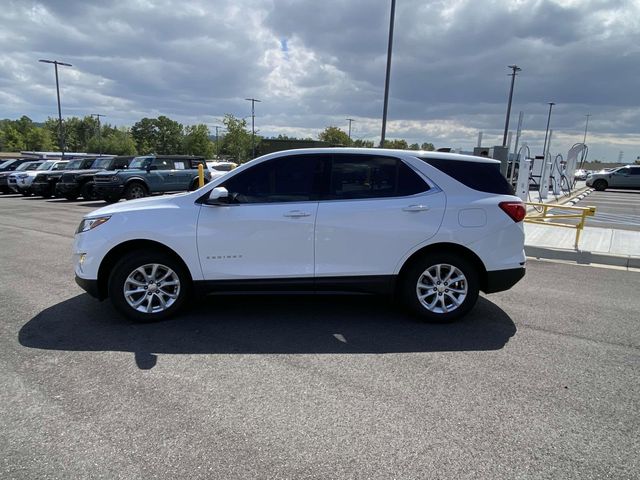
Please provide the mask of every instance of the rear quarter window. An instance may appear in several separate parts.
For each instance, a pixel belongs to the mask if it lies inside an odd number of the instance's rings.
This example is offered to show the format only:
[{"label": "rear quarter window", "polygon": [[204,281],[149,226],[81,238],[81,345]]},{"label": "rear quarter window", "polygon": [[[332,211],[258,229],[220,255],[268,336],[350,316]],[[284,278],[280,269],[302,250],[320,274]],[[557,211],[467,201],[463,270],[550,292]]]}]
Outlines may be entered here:
[{"label": "rear quarter window", "polygon": [[422,160],[470,188],[482,192],[500,195],[511,195],[513,192],[511,187],[500,171],[500,164],[496,163],[465,161],[434,158],[419,158]]}]

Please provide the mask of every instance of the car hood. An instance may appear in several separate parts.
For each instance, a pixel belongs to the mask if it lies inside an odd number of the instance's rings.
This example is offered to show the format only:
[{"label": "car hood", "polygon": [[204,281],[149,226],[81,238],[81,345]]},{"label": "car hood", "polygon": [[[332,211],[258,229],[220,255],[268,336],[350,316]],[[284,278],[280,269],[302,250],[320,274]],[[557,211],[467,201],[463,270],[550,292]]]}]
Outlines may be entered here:
[{"label": "car hood", "polygon": [[150,197],[116,203],[103,207],[86,215],[85,218],[122,213],[144,210],[152,210],[168,208],[179,208],[181,198],[191,195],[192,191],[171,195],[165,195],[154,197]]}]

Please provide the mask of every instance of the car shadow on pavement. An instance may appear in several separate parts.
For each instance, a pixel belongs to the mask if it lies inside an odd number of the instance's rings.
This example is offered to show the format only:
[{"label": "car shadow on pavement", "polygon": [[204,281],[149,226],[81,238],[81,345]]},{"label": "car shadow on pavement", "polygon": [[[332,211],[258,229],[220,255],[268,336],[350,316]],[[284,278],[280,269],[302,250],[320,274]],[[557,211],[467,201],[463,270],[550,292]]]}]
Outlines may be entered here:
[{"label": "car shadow on pavement", "polygon": [[505,312],[489,300],[481,297],[473,311],[462,320],[451,324],[430,324],[421,322],[401,312],[389,301],[376,296],[294,295],[209,296],[197,302],[184,313],[171,320],[148,324],[134,324],[121,317],[108,302],[99,302],[85,293],[46,309],[27,322],[19,331],[19,343],[30,348],[72,351],[123,351],[135,353],[139,368],[152,368],[155,364],[155,354],[266,354],[381,353],[494,350],[501,349],[516,332],[515,324]]}]

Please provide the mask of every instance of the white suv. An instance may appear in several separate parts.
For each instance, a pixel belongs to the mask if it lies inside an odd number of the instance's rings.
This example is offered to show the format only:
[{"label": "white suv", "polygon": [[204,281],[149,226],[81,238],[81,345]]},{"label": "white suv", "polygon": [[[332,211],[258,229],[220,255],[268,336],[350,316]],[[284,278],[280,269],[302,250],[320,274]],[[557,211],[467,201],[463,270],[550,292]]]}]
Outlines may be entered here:
[{"label": "white suv", "polygon": [[526,210],[499,171],[499,162],[483,158],[443,153],[372,149],[327,148],[286,151],[263,156],[243,165],[194,192],[137,200],[108,206],[87,214],[77,229],[74,245],[76,282],[99,300],[109,297],[119,311],[136,321],[152,321],[173,315],[193,291],[242,292],[263,291],[342,291],[394,294],[414,313],[429,321],[451,321],[464,315],[475,305],[479,291],[490,293],[510,288],[525,275],[524,233],[522,223]]}]

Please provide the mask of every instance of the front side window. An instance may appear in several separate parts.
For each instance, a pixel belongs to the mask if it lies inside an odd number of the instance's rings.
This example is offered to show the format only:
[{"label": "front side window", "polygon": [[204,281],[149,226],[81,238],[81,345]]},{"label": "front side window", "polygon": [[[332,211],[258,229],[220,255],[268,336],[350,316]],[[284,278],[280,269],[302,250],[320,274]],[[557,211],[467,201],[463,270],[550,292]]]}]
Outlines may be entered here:
[{"label": "front side window", "polygon": [[230,203],[269,203],[313,201],[318,199],[323,166],[326,164],[319,155],[300,155],[273,159],[259,164],[232,177],[222,185],[228,190]]},{"label": "front side window", "polygon": [[112,159],[110,158],[100,158],[102,159],[97,159],[92,163],[91,168],[96,169],[104,169],[108,168],[110,164]]},{"label": "front side window", "polygon": [[65,170],[68,164],[67,162],[59,162],[54,166],[52,170],[56,171],[59,170]]},{"label": "front side window", "polygon": [[65,169],[72,170],[76,169],[80,169],[83,162],[83,160],[73,160],[68,163]]},{"label": "front side window", "polygon": [[325,199],[358,199],[408,196],[429,190],[428,184],[406,164],[398,158],[367,155],[335,155],[332,162],[328,194]]},{"label": "front side window", "polygon": [[632,167],[630,173],[631,175],[635,175],[640,176],[640,167]]},{"label": "front side window", "polygon": [[38,169],[36,170],[48,170],[52,168],[52,166],[56,163],[53,161],[46,161],[36,168]]},{"label": "front side window", "polygon": [[154,170],[169,170],[173,169],[173,161],[169,159],[163,158],[155,158],[151,163],[151,168]]},{"label": "front side window", "polygon": [[150,165],[153,158],[154,157],[137,157],[132,160],[132,161],[129,167],[131,169],[145,169]]}]

